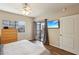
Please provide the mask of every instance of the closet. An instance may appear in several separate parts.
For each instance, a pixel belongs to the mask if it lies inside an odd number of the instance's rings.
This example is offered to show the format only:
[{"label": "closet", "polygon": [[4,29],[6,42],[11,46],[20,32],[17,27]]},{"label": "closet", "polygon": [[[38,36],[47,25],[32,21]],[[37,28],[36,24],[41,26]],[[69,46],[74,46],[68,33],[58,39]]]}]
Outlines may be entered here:
[{"label": "closet", "polygon": [[60,20],[60,48],[68,51],[76,54],[79,54],[79,14],[70,16],[64,17],[63,16]]}]

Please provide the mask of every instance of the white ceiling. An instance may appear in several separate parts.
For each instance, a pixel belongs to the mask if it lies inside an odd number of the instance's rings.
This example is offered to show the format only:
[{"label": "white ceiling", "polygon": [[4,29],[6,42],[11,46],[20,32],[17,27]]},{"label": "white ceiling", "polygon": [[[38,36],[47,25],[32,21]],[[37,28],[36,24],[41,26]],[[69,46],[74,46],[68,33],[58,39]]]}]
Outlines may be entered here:
[{"label": "white ceiling", "polygon": [[[68,15],[75,14],[79,13],[79,4],[75,3],[29,3],[29,4],[32,9],[32,13],[27,16],[34,17],[57,17],[64,16]],[[22,10],[21,12],[22,4],[23,3],[0,3],[0,10],[2,10],[14,13],[19,14],[23,15],[22,14]],[[65,11],[61,11],[64,9],[62,8],[67,8],[67,10]]]}]

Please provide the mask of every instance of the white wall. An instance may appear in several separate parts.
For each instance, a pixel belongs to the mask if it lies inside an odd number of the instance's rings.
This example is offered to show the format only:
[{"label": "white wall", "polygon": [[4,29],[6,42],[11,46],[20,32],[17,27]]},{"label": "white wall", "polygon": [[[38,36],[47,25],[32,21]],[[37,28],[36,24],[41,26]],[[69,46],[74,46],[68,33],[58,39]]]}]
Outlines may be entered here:
[{"label": "white wall", "polygon": [[32,26],[33,18],[31,17],[23,16],[15,14],[2,11],[0,11],[0,36],[1,34],[2,24],[2,20],[9,20],[13,21],[17,20],[18,22],[18,20],[25,21],[26,25],[25,23],[25,31],[27,32],[23,33],[19,33],[18,35],[18,39],[24,39],[31,40],[32,38]]},{"label": "white wall", "polygon": [[49,44],[56,47],[59,47],[60,43],[59,44],[59,39],[60,35],[59,37],[60,33],[59,29],[48,29],[49,37]]}]

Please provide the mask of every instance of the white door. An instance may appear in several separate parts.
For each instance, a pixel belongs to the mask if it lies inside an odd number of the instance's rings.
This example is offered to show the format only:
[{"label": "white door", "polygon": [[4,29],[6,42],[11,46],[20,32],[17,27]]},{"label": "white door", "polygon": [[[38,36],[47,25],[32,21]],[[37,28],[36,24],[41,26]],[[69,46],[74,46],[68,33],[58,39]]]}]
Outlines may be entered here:
[{"label": "white door", "polygon": [[64,17],[60,19],[60,48],[65,49],[63,50],[71,51],[73,48],[73,41],[74,37],[73,32],[74,34],[73,25],[73,18],[71,17]]},{"label": "white door", "polygon": [[75,15],[74,20],[74,25],[75,29],[74,27],[75,32],[75,36],[74,45],[74,49],[79,55],[79,15]]}]

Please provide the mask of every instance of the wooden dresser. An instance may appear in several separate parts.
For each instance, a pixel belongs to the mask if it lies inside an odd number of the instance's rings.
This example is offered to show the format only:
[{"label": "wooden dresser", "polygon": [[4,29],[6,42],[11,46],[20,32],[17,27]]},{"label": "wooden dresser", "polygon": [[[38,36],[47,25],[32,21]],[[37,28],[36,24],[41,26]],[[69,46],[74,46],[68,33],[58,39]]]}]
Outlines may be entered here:
[{"label": "wooden dresser", "polygon": [[1,44],[6,44],[12,42],[17,41],[17,30],[14,28],[9,28],[7,29],[2,29],[1,32]]}]

